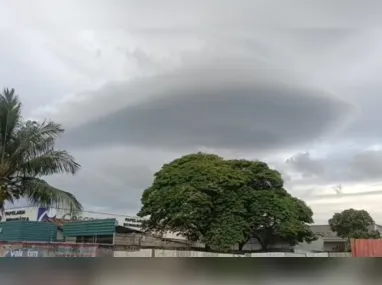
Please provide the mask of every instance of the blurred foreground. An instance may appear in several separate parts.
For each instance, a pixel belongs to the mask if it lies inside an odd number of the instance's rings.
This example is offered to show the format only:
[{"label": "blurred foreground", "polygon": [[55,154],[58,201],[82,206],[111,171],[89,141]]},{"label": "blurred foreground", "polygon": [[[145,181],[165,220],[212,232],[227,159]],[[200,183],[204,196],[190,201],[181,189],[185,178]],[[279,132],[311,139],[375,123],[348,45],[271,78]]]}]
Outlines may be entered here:
[{"label": "blurred foreground", "polygon": [[38,259],[1,259],[0,274],[1,285],[28,284],[56,284],[69,285],[74,284],[87,285],[151,284],[249,284],[256,281],[260,284],[312,284],[344,284],[348,285],[369,284],[376,284],[379,280],[381,264],[379,260],[347,259],[249,259],[185,259],[114,259],[110,260],[100,259]]}]

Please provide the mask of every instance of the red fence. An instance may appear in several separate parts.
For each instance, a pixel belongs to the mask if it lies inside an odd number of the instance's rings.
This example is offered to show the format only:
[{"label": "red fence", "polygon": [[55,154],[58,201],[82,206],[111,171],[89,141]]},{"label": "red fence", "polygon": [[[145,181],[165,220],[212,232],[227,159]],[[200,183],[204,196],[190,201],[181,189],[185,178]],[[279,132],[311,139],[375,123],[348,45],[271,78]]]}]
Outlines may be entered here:
[{"label": "red fence", "polygon": [[351,240],[351,248],[352,256],[355,257],[382,257],[382,240],[364,239],[353,239],[355,240]]},{"label": "red fence", "polygon": [[20,242],[18,243],[0,243],[0,257],[92,257],[109,256],[113,256],[113,252],[112,248],[102,247],[97,244],[84,244],[62,243],[36,243]]}]

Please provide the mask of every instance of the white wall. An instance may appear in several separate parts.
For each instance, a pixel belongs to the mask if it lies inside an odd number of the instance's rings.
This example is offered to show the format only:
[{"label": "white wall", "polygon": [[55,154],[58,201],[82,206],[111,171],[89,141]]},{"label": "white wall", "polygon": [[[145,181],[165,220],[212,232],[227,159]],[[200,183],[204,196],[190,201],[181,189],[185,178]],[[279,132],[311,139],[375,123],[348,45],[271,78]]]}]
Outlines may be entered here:
[{"label": "white wall", "polygon": [[151,257],[152,255],[152,250],[150,249],[142,249],[139,251],[114,251],[114,257]]},{"label": "white wall", "polygon": [[[294,253],[274,252],[245,254],[245,255],[232,254],[226,253],[228,254],[206,252],[192,251],[161,250],[154,250],[155,257],[351,257],[350,253]],[[153,251],[152,249],[142,249],[139,251],[132,252],[124,251],[114,251],[114,257],[152,257]]]}]

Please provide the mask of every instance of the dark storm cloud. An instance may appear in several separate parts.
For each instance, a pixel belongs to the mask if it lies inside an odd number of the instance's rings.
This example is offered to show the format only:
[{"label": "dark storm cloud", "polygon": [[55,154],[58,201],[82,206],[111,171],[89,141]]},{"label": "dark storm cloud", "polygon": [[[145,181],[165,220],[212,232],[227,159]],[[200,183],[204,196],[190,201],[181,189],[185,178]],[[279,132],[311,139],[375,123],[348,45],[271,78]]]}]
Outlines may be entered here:
[{"label": "dark storm cloud", "polygon": [[[134,96],[141,95],[145,99],[68,132],[62,143],[70,144],[74,147],[91,147],[116,143],[173,149],[189,147],[196,145],[217,148],[233,148],[266,150],[301,145],[323,135],[340,124],[351,108],[348,104],[338,100],[322,91],[312,89],[301,84],[292,76],[273,67],[247,57],[228,54],[212,60],[208,57],[196,58],[194,62],[166,75],[145,79],[131,85],[127,84],[110,85],[97,92],[111,95],[115,93],[128,95],[134,92]],[[90,105],[98,102],[89,102]]]},{"label": "dark storm cloud", "polygon": [[373,76],[368,74],[362,74],[365,82],[362,84],[357,84],[351,85],[343,92],[348,94],[348,98],[353,104],[357,106],[358,110],[356,119],[347,129],[342,132],[338,133],[338,137],[356,141],[365,145],[372,145],[381,142],[382,130],[379,123],[381,120],[381,112],[382,100],[379,74],[382,72],[382,67],[379,66],[367,69],[371,72],[376,72]]}]

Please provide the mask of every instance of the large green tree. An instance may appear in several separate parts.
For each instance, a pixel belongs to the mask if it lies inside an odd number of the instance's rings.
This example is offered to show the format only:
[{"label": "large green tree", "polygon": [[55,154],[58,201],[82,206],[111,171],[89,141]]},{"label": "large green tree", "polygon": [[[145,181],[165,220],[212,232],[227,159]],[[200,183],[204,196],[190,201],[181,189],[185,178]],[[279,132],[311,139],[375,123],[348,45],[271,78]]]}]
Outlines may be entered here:
[{"label": "large green tree", "polygon": [[346,239],[359,238],[364,239],[368,239],[379,238],[380,236],[379,232],[374,229],[375,222],[368,212],[364,210],[357,210],[350,208],[352,209],[347,209],[339,213],[335,213],[331,219],[329,219],[329,224],[332,231],[337,233],[338,236]]},{"label": "large green tree", "polygon": [[292,245],[301,241],[311,241],[314,237],[306,223],[312,223],[312,211],[301,201],[291,196],[283,187],[283,181],[280,173],[269,168],[267,164],[259,161],[235,160],[227,160],[212,154],[198,153],[184,156],[164,165],[160,171],[155,174],[153,183],[142,195],[142,207],[139,216],[147,216],[148,220],[143,224],[146,229],[152,231],[172,231],[180,233],[193,241],[201,241],[205,243],[207,248],[227,250],[238,244],[240,248],[251,238],[257,239],[265,251],[270,244],[283,241]]},{"label": "large green tree", "polygon": [[70,173],[74,175],[81,167],[67,151],[55,149],[55,139],[65,131],[60,125],[50,121],[39,122],[24,120],[21,115],[22,105],[14,89],[5,89],[2,94],[0,92],[0,209],[3,210],[5,201],[13,203],[16,200],[23,198],[27,199],[30,204],[48,207],[59,207],[67,209],[74,214],[82,211],[82,207],[78,200],[70,193],[53,187],[43,180],[43,177],[54,174],[61,173]]}]

